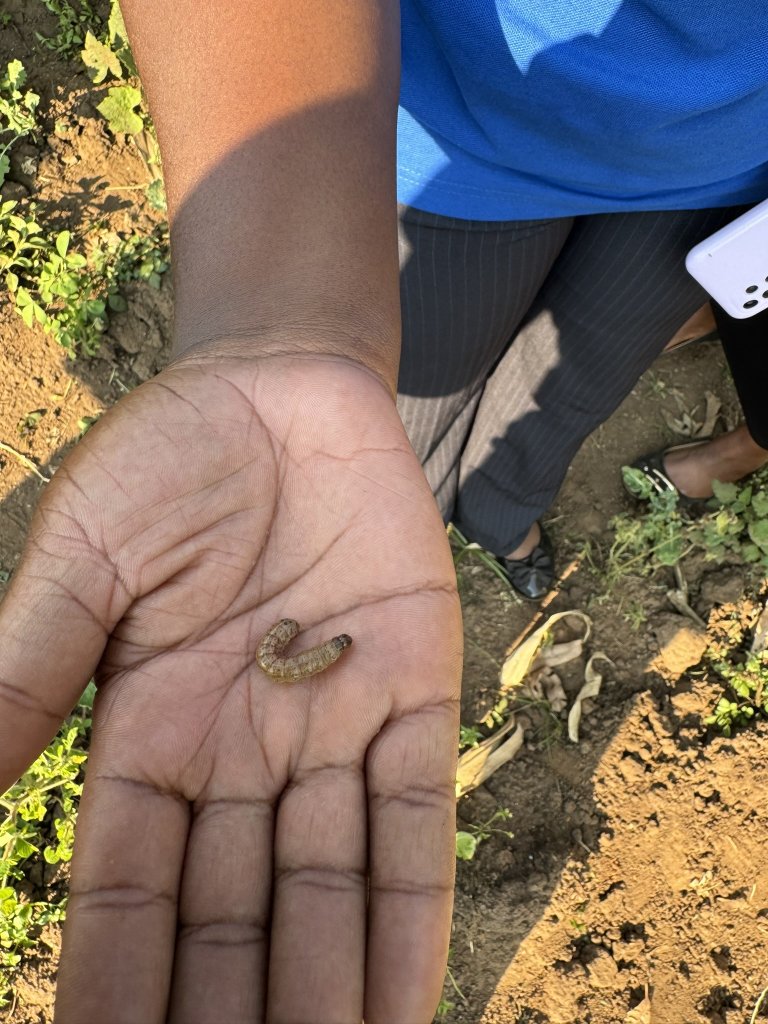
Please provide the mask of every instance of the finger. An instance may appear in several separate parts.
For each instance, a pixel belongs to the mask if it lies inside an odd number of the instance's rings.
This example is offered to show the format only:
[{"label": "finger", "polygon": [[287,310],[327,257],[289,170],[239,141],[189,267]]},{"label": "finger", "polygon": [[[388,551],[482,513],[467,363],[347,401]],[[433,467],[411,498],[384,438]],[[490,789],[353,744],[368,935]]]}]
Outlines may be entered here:
[{"label": "finger", "polygon": [[270,958],[268,1018],[271,1024],[294,1024],[298,1021],[310,1021],[314,1024],[359,1024],[362,1019],[366,904],[366,813],[364,780],[359,765],[327,765],[297,774],[279,807],[275,845],[275,886]]},{"label": "finger", "polygon": [[0,610],[0,793],[12,784],[49,742],[93,675],[111,629],[130,603],[129,595],[122,589],[109,562],[89,545],[71,518],[50,510],[38,514],[23,558]]},{"label": "finger", "polygon": [[178,795],[155,788],[140,776],[110,776],[97,747],[91,754],[85,791],[80,811],[57,995],[56,1023],[65,1024],[102,1021],[114,1024],[165,1024],[170,989],[176,930],[178,894],[189,821],[188,804]]},{"label": "finger", "polygon": [[448,701],[416,710],[385,727],[369,751],[367,770],[370,813],[370,871],[371,875],[365,1016],[366,1024],[390,1024],[394,1021],[421,1024],[431,1021],[440,997],[447,959],[455,867],[455,783],[458,720],[456,702]]},{"label": "finger", "polygon": [[253,1024],[264,1019],[266,996],[266,968],[272,873],[273,809],[269,801],[219,798],[196,807],[185,858],[171,1004],[170,1020],[182,1024]]}]

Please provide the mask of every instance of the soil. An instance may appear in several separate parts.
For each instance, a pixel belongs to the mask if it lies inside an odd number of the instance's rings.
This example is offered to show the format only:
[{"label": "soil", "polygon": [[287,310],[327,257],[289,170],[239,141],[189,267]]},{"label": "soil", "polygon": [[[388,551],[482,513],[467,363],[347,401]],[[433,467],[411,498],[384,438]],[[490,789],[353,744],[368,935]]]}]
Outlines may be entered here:
[{"label": "soil", "polygon": [[[702,724],[721,691],[699,662],[705,645],[730,628],[737,644],[758,610],[758,585],[739,564],[720,566],[689,560],[684,566],[694,608],[709,626],[705,632],[677,614],[666,599],[673,577],[625,578],[608,592],[604,569],[612,516],[632,506],[620,485],[619,466],[639,454],[676,441],[675,432],[703,419],[707,392],[722,401],[722,426],[734,426],[739,411],[718,344],[697,343],[660,358],[609,422],[592,436],[575,460],[549,521],[564,579],[558,596],[544,611],[515,601],[484,565],[469,555],[458,564],[465,618],[466,654],[462,722],[478,723],[496,703],[503,654],[526,631],[552,612],[579,608],[593,619],[585,655],[557,670],[570,702],[581,685],[587,655],[602,650],[603,687],[583,718],[579,743],[569,742],[564,731],[565,711],[551,717],[533,714],[519,755],[458,803],[462,828],[488,821],[500,807],[512,812],[499,831],[480,844],[473,860],[459,862],[450,967],[441,1019],[452,1024],[739,1024],[748,1020],[768,982],[768,879],[764,870],[768,813],[768,766],[763,752],[767,726],[759,723],[730,739],[716,737]],[[158,370],[166,358],[173,303],[168,276],[159,290],[137,283],[128,291],[129,310],[113,318],[98,356],[71,360],[42,331],[27,329],[6,302],[0,310],[2,396],[0,438],[48,477],[78,438],[84,417],[93,417]],[[51,33],[50,15],[19,0],[5,0],[12,21],[0,38],[0,60],[22,58],[40,95],[46,129],[32,149],[38,172],[7,190],[83,238],[100,223],[123,234],[150,229],[158,218],[142,198],[150,177],[134,143],[112,140],[95,108],[100,92],[78,68],[39,48],[34,32]],[[43,480],[16,455],[0,450],[0,597],[15,567]],[[50,927],[20,976],[8,1024],[50,1023],[59,932]],[[567,619],[557,627],[559,637],[575,635]]]}]

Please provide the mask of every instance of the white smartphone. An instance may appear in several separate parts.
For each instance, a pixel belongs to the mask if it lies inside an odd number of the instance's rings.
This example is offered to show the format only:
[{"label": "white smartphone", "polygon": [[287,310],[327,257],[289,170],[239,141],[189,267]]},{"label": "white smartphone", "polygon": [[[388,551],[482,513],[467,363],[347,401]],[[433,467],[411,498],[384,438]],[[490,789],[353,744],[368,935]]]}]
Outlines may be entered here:
[{"label": "white smartphone", "polygon": [[722,307],[732,317],[742,319],[752,316],[768,308],[768,200],[766,200],[693,247],[686,257],[686,269]]}]

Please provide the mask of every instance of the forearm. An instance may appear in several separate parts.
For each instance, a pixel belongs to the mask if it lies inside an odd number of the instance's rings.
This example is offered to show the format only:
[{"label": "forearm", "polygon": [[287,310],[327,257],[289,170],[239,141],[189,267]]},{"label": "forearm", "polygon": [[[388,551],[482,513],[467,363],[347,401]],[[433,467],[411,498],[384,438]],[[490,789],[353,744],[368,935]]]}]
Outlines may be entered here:
[{"label": "forearm", "polygon": [[377,371],[394,387],[399,347],[399,311],[394,180],[395,124],[399,70],[398,0],[308,0],[300,5],[282,0],[229,0],[211,5],[188,0],[124,0],[122,6],[160,141],[169,200],[176,293],[176,343],[178,352],[210,339],[268,339],[353,356]]}]

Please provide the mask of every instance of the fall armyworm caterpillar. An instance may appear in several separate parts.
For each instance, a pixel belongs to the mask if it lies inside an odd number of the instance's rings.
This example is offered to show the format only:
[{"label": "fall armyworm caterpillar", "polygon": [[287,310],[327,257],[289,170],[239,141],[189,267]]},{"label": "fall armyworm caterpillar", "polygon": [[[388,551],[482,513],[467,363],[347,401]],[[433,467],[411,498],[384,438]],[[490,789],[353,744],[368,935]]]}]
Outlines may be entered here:
[{"label": "fall armyworm caterpillar", "polygon": [[308,677],[324,670],[336,661],[352,642],[352,638],[346,634],[342,634],[308,650],[289,657],[282,656],[283,651],[300,630],[299,624],[295,620],[283,619],[274,625],[264,636],[259,644],[256,657],[257,664],[269,676],[282,682],[294,682]]}]

